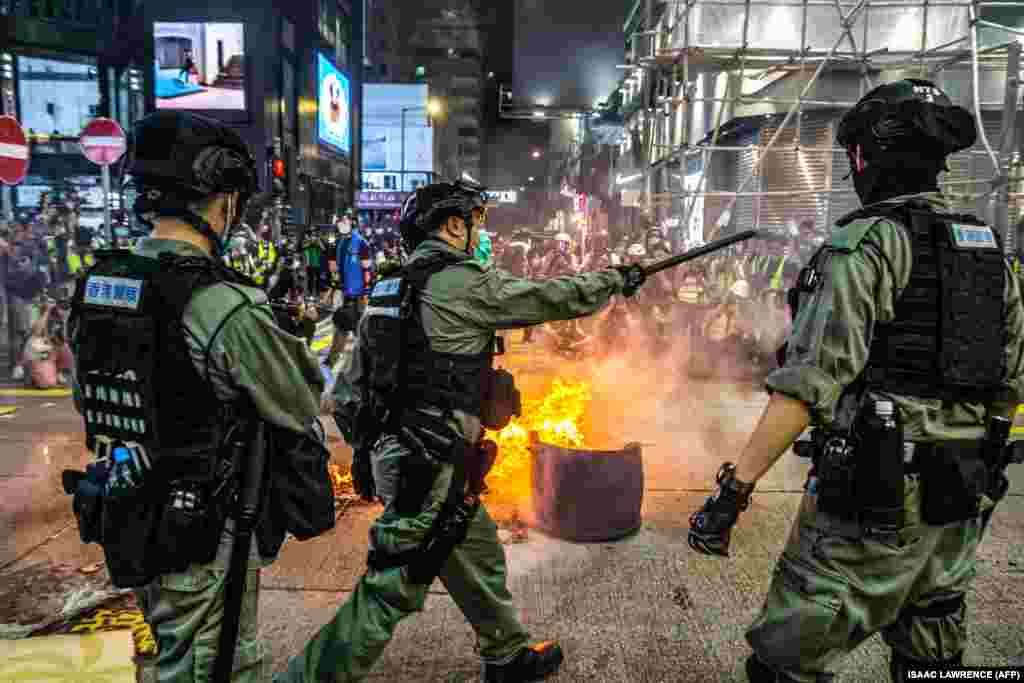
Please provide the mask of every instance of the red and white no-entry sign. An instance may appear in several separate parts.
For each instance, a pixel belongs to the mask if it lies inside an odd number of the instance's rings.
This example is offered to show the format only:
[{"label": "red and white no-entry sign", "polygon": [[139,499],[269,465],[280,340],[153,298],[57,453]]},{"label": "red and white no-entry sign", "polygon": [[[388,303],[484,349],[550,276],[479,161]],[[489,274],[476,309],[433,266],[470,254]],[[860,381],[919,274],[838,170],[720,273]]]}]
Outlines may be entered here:
[{"label": "red and white no-entry sign", "polygon": [[27,136],[19,123],[12,115],[0,116],[0,182],[9,185],[15,185],[21,182],[27,173],[30,156]]},{"label": "red and white no-entry sign", "polygon": [[116,162],[125,152],[127,145],[125,132],[116,121],[106,118],[97,118],[90,122],[82,131],[79,142],[85,157],[94,163],[103,166],[108,166]]}]

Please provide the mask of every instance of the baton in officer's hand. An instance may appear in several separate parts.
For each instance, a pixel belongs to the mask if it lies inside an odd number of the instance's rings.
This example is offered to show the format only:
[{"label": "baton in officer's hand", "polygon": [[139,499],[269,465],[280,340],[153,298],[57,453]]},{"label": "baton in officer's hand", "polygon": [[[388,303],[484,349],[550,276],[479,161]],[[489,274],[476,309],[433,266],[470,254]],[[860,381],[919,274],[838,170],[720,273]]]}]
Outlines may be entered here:
[{"label": "baton in officer's hand", "polygon": [[736,234],[715,240],[705,245],[668,258],[642,268],[646,277],[689,261],[720,250],[740,242],[756,237],[772,239],[768,233],[762,233],[756,230],[747,230]]}]

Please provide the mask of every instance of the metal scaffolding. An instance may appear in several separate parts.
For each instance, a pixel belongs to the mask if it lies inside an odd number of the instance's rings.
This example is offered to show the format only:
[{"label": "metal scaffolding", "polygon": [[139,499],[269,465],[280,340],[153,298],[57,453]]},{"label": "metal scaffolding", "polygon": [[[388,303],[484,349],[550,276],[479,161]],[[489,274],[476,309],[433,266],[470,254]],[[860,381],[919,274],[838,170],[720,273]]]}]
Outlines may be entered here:
[{"label": "metal scaffolding", "polygon": [[[759,225],[782,222],[783,202],[805,196],[818,224],[831,224],[839,207],[849,206],[853,187],[845,178],[845,152],[834,145],[834,125],[840,114],[876,84],[905,77],[919,77],[935,81],[954,101],[972,112],[978,124],[978,145],[952,158],[941,184],[957,206],[978,211],[1004,233],[1008,250],[1018,243],[1016,231],[1007,229],[1024,203],[1019,147],[1024,140],[1019,132],[1021,29],[978,17],[989,8],[999,13],[1019,9],[1024,20],[1024,2],[967,2],[953,0],[670,0],[659,17],[650,6],[646,30],[633,33],[621,92],[627,114],[625,152],[633,145],[642,145],[646,168],[629,169],[643,174],[645,205],[659,213],[676,214],[684,231],[690,229],[696,206],[706,207],[701,226],[706,237],[729,224],[739,201],[751,206],[743,218]],[[707,186],[718,166],[735,169],[736,190]],[[752,120],[740,145],[722,123]],[[779,189],[779,179],[766,178],[765,167],[776,175],[806,179]],[[1007,42],[980,47],[981,35],[1001,35]],[[689,169],[700,166],[695,186]],[[679,179],[679,189],[673,189],[669,174]],[[749,80],[754,91],[744,91]]]}]

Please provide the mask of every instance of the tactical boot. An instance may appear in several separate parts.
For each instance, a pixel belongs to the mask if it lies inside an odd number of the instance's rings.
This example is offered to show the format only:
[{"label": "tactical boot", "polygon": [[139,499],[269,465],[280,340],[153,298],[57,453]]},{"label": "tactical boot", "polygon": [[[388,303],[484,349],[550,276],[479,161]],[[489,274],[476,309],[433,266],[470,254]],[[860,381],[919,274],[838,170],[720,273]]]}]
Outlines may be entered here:
[{"label": "tactical boot", "polygon": [[563,654],[559,645],[553,641],[544,641],[524,648],[507,664],[499,665],[484,663],[481,679],[482,683],[524,683],[541,680],[557,672],[563,660]]}]

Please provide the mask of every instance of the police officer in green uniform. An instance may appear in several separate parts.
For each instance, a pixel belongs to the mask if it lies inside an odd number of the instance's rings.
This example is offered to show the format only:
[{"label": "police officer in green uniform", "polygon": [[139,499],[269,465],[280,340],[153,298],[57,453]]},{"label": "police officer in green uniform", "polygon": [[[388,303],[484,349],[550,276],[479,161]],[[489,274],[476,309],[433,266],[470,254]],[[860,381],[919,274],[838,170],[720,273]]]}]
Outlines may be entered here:
[{"label": "police officer in green uniform", "polygon": [[879,631],[891,649],[892,680],[902,682],[913,668],[947,669],[961,665],[967,641],[965,597],[975,572],[976,552],[995,503],[1006,493],[1004,440],[1024,390],[1024,315],[1020,286],[1004,262],[998,234],[976,218],[951,214],[937,187],[946,156],[971,146],[976,138],[975,120],[929,81],[905,80],[879,86],[867,94],[840,122],[837,141],[848,153],[855,188],[864,208],[843,218],[797,279],[798,307],[784,365],[767,377],[770,403],[736,465],[725,463],[718,474],[718,490],[691,519],[690,545],[705,554],[727,555],[731,531],[758,481],[810,423],[815,428],[811,450],[814,463],[796,521],[776,569],[763,610],[745,635],[754,652],[746,664],[750,681],[827,682],[846,654]]},{"label": "police officer in green uniform", "polygon": [[387,507],[371,528],[368,568],[349,599],[275,681],[279,683],[350,682],[364,679],[380,656],[400,621],[423,608],[430,584],[438,576],[475,631],[483,667],[482,680],[491,683],[541,680],[556,671],[562,660],[561,648],[551,640],[534,645],[517,615],[507,584],[506,562],[495,524],[478,497],[488,465],[481,457],[482,426],[498,429],[510,419],[517,394],[508,382],[511,376],[491,368],[496,331],[580,317],[599,311],[616,294],[632,295],[643,282],[643,272],[637,265],[539,281],[521,279],[472,258],[478,241],[473,215],[483,189],[460,182],[423,187],[406,203],[401,225],[404,249],[410,256],[399,276],[377,282],[358,330],[357,346],[333,391],[335,420],[354,449],[353,475],[358,491],[381,498]]},{"label": "police officer in green uniform", "polygon": [[[65,489],[72,494],[83,541],[101,543],[114,585],[133,588],[160,648],[155,671],[160,683],[204,683],[212,680],[221,625],[225,620],[224,598],[235,525],[230,493],[235,475],[224,458],[223,445],[235,417],[247,414],[264,421],[273,432],[315,441],[326,458],[322,429],[317,420],[324,379],[303,341],[277,328],[265,294],[222,263],[222,246],[257,187],[256,162],[236,132],[211,119],[179,112],[157,112],[137,122],[126,167],[138,190],[135,214],[154,229],[133,251],[102,251],[77,288],[68,327],[76,360],[74,399],[85,420],[87,445],[95,457],[85,473],[65,472]],[[274,559],[292,522],[280,516],[280,492],[271,481],[269,488],[274,504],[264,504],[245,585],[231,682],[257,682],[265,679],[265,650],[258,638],[257,609],[260,568]],[[279,439],[274,445],[275,473],[290,453]],[[306,513],[323,497],[300,506]],[[333,504],[328,500],[327,511],[333,521]]]}]

